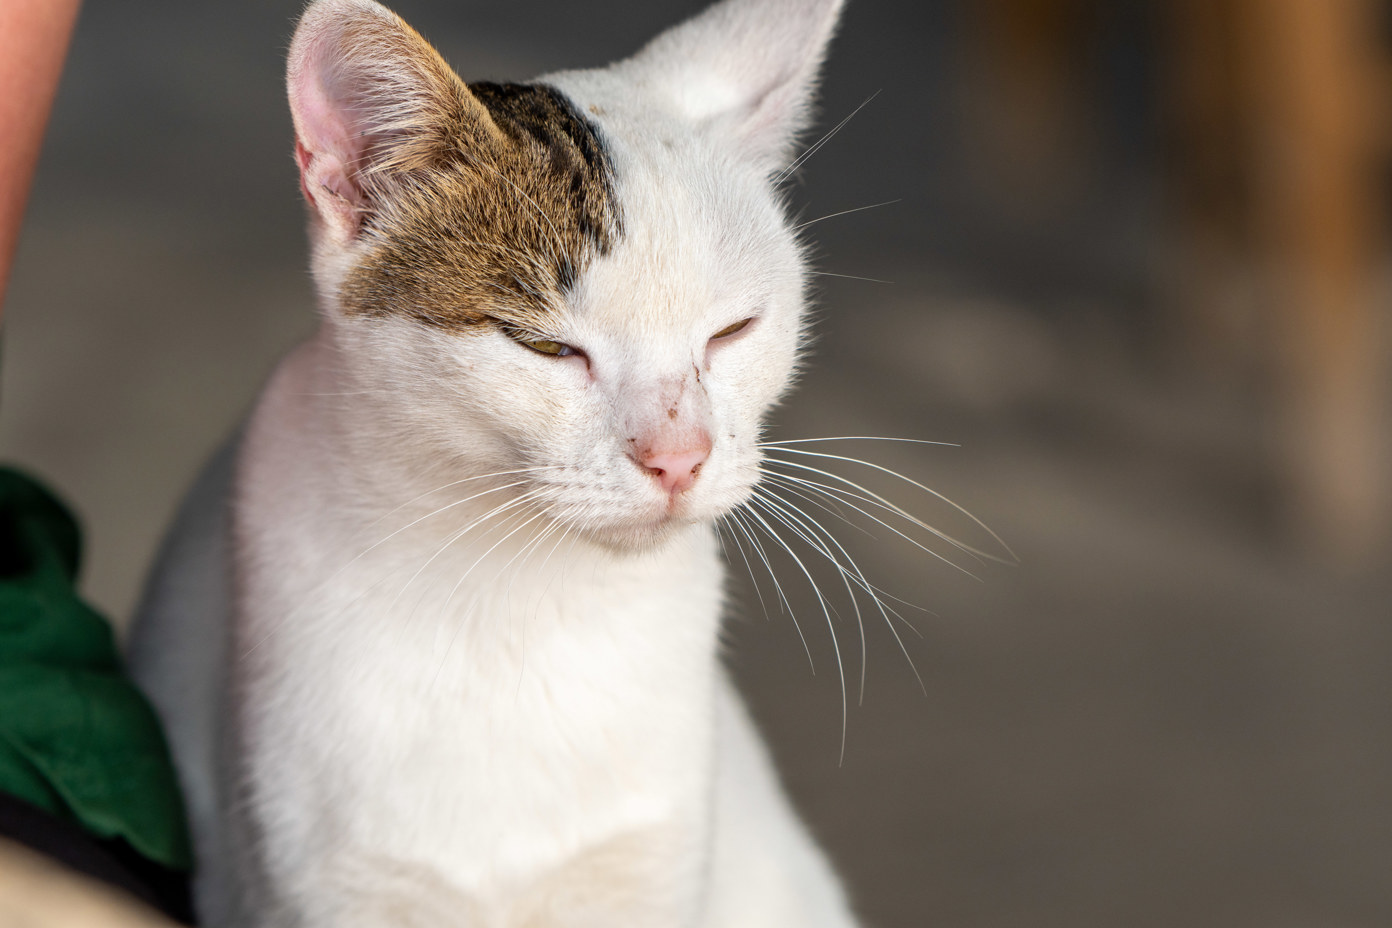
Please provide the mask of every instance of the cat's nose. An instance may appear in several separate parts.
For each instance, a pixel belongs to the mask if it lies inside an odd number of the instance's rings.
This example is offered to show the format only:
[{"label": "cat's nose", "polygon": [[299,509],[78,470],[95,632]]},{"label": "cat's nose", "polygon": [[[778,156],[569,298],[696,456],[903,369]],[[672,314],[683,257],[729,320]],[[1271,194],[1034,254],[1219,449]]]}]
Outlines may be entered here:
[{"label": "cat's nose", "polygon": [[647,472],[656,478],[660,486],[673,497],[687,490],[696,480],[701,467],[710,455],[711,445],[709,438],[702,436],[698,440],[683,448],[650,452],[639,457],[638,462]]}]

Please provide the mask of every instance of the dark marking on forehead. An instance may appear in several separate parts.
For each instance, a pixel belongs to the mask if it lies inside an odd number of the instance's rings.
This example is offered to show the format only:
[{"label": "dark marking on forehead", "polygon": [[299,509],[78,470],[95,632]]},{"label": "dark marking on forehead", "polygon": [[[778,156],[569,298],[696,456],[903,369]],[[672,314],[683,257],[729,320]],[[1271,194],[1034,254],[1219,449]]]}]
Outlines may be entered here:
[{"label": "dark marking on forehead", "polygon": [[427,324],[459,329],[487,324],[490,316],[545,333],[547,321],[593,257],[607,253],[622,230],[611,161],[598,131],[560,91],[548,85],[478,83],[463,90],[485,109],[490,120],[454,117],[446,129],[445,142],[430,163],[383,184],[363,227],[371,252],[347,276],[340,294],[348,312],[374,316],[404,314]]},{"label": "dark marking on forehead", "polygon": [[558,90],[547,85],[477,83],[469,86],[476,98],[485,105],[501,129],[521,145],[529,138],[545,151],[553,175],[561,181],[561,198],[570,202],[578,233],[603,253],[609,248],[610,205],[613,201],[612,172],[607,156],[593,127]]}]

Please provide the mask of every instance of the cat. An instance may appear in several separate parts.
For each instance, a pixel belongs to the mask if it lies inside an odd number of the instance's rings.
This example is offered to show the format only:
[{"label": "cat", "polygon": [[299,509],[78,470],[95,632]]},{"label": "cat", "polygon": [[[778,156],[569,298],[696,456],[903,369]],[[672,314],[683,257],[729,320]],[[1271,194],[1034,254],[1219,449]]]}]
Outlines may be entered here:
[{"label": "cat", "polygon": [[780,789],[770,759],[717,657],[724,571],[712,523],[748,501],[761,477],[761,421],[791,384],[804,334],[808,269],[778,186],[793,160],[842,0],[725,0],[657,37],[632,57],[603,69],[557,73],[526,84],[463,83],[424,38],[373,0],[317,0],[303,14],[289,52],[288,89],[322,325],[275,371],[243,429],[198,479],[163,547],[129,641],[131,668],[164,717],[188,802],[198,857],[196,907],[207,926],[666,926],[838,928],[857,924],[839,880]]}]

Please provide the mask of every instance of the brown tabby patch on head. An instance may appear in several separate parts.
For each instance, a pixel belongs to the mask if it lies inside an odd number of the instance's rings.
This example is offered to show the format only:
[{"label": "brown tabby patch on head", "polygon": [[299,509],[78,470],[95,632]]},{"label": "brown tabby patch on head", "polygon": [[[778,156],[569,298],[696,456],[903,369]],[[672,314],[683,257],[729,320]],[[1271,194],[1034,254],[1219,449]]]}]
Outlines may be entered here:
[{"label": "brown tabby patch on head", "polygon": [[541,333],[584,267],[595,255],[607,253],[622,230],[610,159],[595,129],[558,90],[547,85],[477,83],[458,90],[469,98],[449,119],[452,125],[434,127],[443,140],[425,159],[417,149],[409,166],[391,163],[392,138],[377,143],[386,166],[369,175],[373,206],[362,227],[371,251],[346,278],[340,292],[344,311],[365,315],[404,314],[427,324],[458,329],[477,327],[495,319]]}]

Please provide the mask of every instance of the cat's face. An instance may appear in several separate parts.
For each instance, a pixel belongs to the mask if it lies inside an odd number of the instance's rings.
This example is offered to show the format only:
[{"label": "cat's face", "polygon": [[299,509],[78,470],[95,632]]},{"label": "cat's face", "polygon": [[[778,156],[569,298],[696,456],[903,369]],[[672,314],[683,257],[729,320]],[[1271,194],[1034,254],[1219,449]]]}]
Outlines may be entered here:
[{"label": "cat's face", "polygon": [[[329,0],[309,10],[292,47],[290,83],[304,190],[314,208],[315,270],[329,324],[374,416],[390,428],[391,454],[428,456],[462,472],[506,472],[531,509],[603,542],[624,546],[648,544],[679,524],[712,519],[745,501],[758,477],[760,420],[789,385],[802,332],[805,282],[802,258],[771,181],[785,157],[838,3],[729,2],[662,36],[635,58],[604,70],[560,74],[533,85],[463,85],[424,42],[387,11],[363,0]],[[787,49],[757,69],[733,50],[762,26],[779,26]],[[805,19],[804,34],[790,41],[779,11]]]}]

